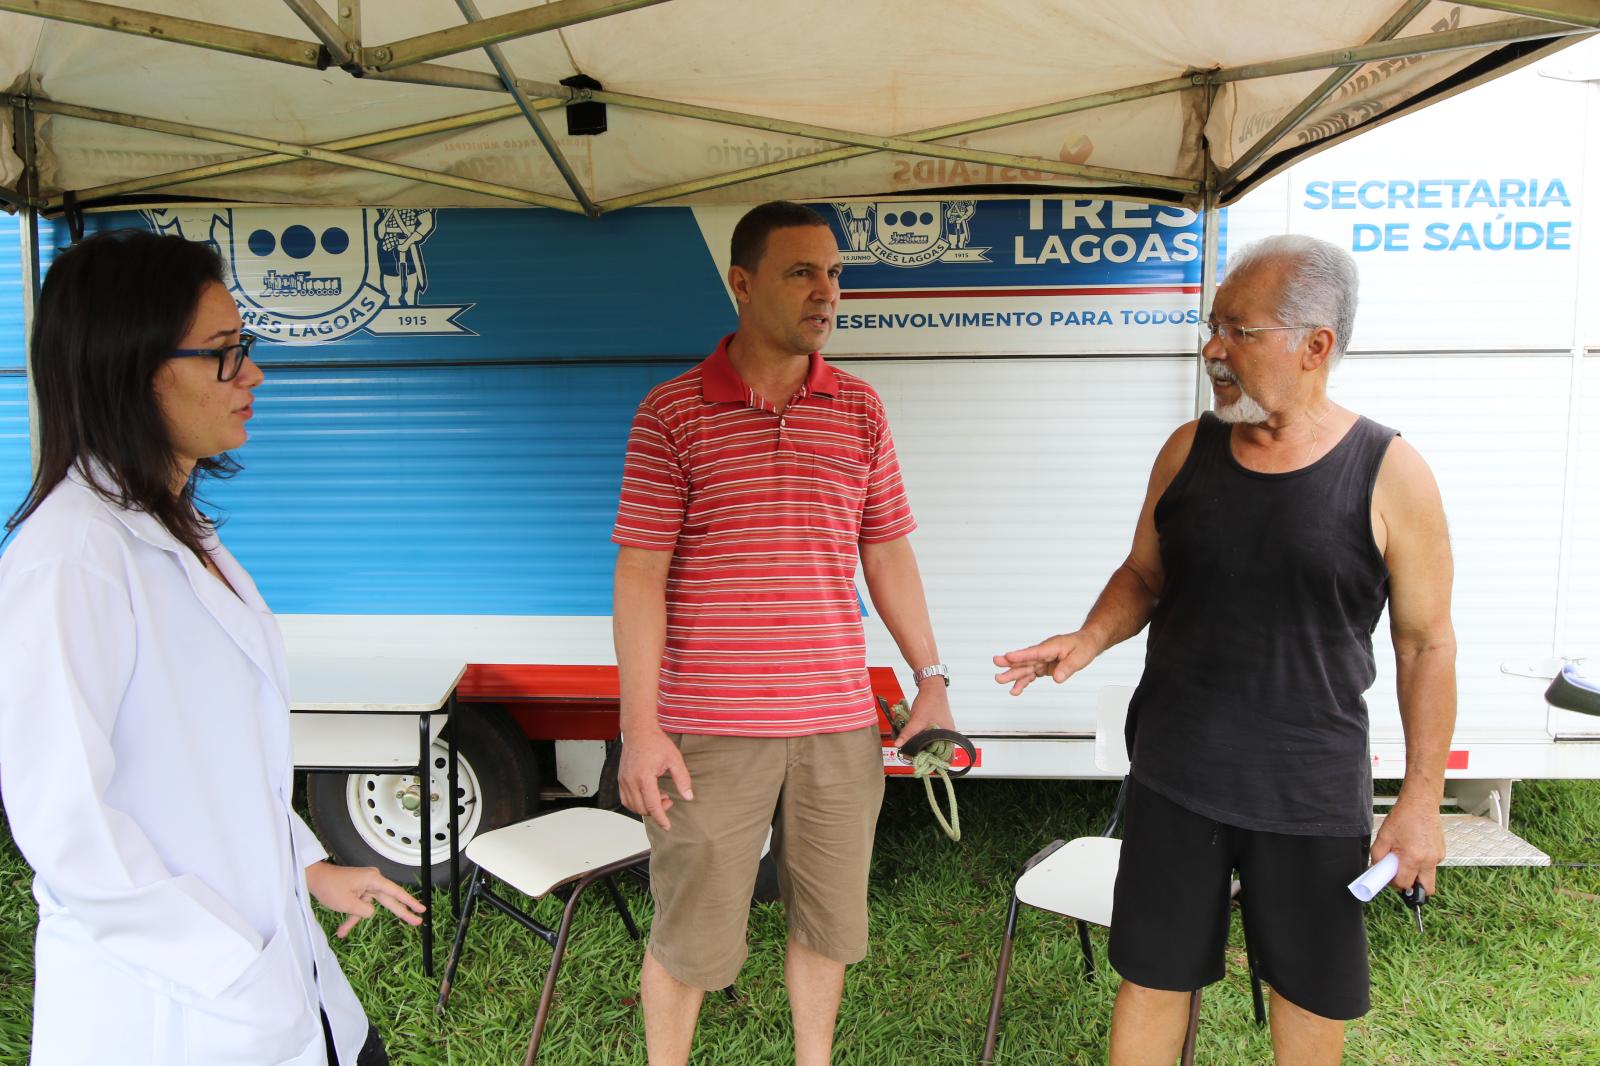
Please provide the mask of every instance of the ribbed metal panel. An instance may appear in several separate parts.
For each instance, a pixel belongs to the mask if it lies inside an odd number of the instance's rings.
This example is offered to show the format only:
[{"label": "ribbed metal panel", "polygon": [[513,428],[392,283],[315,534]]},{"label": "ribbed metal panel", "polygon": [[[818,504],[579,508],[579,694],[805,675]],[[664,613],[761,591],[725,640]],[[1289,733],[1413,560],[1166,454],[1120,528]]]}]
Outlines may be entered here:
[{"label": "ribbed metal panel", "polygon": [[[1565,356],[1494,357],[1352,357],[1334,371],[1330,392],[1334,400],[1401,431],[1431,465],[1444,500],[1456,570],[1453,613],[1458,643],[1459,737],[1543,731],[1546,710],[1538,686],[1500,672],[1502,662],[1540,662],[1550,654],[1560,547],[1571,359]],[[1375,637],[1379,676],[1369,696],[1376,735],[1400,735],[1387,616]]]},{"label": "ribbed metal panel", "polygon": [[1575,490],[1569,586],[1567,590],[1565,646],[1556,650],[1568,654],[1588,654],[1591,668],[1600,663],[1600,354],[1591,353],[1583,360],[1582,407]]},{"label": "ribbed metal panel", "polygon": [[23,318],[23,293],[20,226],[17,216],[0,212],[0,372],[23,369],[25,362]]},{"label": "ribbed metal panel", "polygon": [[0,373],[0,523],[19,505],[30,483],[32,471],[28,420],[26,379],[19,374]]},{"label": "ribbed metal panel", "polygon": [[610,612],[612,547],[609,541],[628,427],[637,402],[652,385],[685,366],[515,366],[274,371],[258,391],[251,442],[236,454],[247,470],[232,482],[215,484],[206,494],[227,517],[222,536],[253,574],[272,608],[283,613],[534,615],[604,615]]},{"label": "ribbed metal panel", "polygon": [[[1023,730],[1092,732],[1099,686],[1135,683],[1143,667],[1143,636],[1114,648],[1069,684],[1040,683],[1016,699],[993,681],[992,656],[1075,628],[1128,552],[1154,457],[1169,434],[1192,415],[1194,368],[1187,358],[1058,360],[850,361],[844,365],[873,384],[885,401],[918,530],[912,536],[942,654],[953,670],[951,701],[963,730],[980,732]],[[902,659],[879,619],[868,621],[870,662],[896,665]]]},{"label": "ribbed metal panel", "polygon": [[23,369],[25,365],[22,270],[19,220],[14,216],[0,212],[0,520],[20,503],[31,479],[31,462],[27,402],[27,384]]}]

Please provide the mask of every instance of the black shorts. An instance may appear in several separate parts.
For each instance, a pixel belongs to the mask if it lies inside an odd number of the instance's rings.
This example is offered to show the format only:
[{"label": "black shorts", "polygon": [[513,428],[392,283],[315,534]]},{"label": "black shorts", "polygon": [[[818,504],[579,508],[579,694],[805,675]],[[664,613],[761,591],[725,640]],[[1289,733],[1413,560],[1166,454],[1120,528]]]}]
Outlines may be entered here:
[{"label": "black shorts", "polygon": [[1222,978],[1229,922],[1232,871],[1239,870],[1244,928],[1261,979],[1291,1003],[1324,1018],[1346,1020],[1361,1017],[1369,1008],[1369,966],[1363,906],[1345,887],[1368,866],[1368,840],[1356,837],[1313,837],[1249,830],[1218,823],[1182,807],[1130,777],[1127,784],[1124,839],[1115,887],[1109,954],[1111,964],[1126,980],[1154,989],[1191,991]]}]

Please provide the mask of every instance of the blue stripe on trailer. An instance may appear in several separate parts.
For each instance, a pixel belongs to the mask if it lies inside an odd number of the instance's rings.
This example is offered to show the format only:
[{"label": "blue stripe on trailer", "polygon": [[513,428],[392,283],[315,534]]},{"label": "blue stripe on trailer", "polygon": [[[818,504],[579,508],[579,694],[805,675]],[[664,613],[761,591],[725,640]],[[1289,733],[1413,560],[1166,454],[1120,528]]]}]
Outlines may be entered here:
[{"label": "blue stripe on trailer", "polygon": [[247,469],[233,481],[213,483],[205,495],[226,520],[221,535],[254,576],[273,609],[282,613],[608,616],[614,548],[610,541],[627,433],[637,402],[652,385],[685,369],[685,365],[408,367],[276,371],[259,387],[251,441],[237,455]]}]

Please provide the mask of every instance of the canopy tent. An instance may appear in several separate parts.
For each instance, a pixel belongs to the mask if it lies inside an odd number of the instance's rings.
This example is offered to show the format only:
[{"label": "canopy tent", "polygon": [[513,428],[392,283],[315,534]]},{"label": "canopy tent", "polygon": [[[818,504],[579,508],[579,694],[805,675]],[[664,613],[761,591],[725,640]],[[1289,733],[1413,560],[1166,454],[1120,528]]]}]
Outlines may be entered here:
[{"label": "canopy tent", "polygon": [[1225,205],[1302,156],[1522,65],[1600,27],[1600,0],[1247,2],[1236,0],[883,0],[792,5],[771,0],[560,0],[529,6],[525,0],[331,0],[147,0],[147,11],[82,0],[0,0],[0,200],[50,213],[80,205],[199,199],[254,203],[432,206],[537,206],[592,215],[642,204],[944,195],[1114,196],[1203,207]]}]

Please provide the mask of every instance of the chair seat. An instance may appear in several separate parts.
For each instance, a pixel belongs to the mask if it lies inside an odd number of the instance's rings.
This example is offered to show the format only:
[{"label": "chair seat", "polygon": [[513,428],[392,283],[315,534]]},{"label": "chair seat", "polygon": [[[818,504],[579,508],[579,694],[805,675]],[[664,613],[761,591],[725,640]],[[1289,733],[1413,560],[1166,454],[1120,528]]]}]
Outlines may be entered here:
[{"label": "chair seat", "polygon": [[1016,899],[1030,906],[1107,927],[1111,924],[1113,893],[1120,855],[1121,840],[1115,838],[1101,837],[1081,837],[1069,841],[1020,877],[1016,884]]},{"label": "chair seat", "polygon": [[530,897],[542,897],[560,885],[576,880],[588,872],[635,856],[642,861],[651,849],[642,822],[616,812],[580,806],[540,816],[477,836],[466,846],[467,859]]}]

